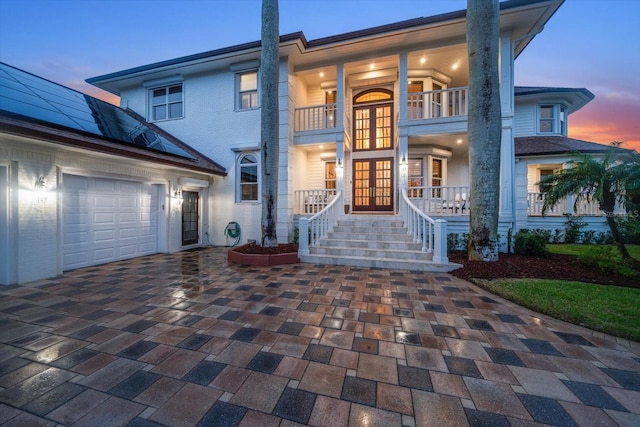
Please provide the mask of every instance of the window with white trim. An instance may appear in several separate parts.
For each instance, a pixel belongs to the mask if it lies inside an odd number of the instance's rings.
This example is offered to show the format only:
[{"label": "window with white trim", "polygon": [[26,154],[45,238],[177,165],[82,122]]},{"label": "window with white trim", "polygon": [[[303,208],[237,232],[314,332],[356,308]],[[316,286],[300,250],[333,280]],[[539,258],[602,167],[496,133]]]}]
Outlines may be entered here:
[{"label": "window with white trim", "polygon": [[253,153],[242,154],[238,159],[237,176],[237,202],[257,202],[259,199],[259,169],[258,156]]},{"label": "window with white trim", "polygon": [[178,119],[183,117],[183,87],[182,83],[153,88],[149,90],[150,110],[150,121],[156,121]]},{"label": "window with white trim", "polygon": [[247,72],[236,74],[237,99],[237,103],[236,107],[238,110],[253,109],[258,107],[258,72],[256,71]]},{"label": "window with white trim", "polygon": [[557,134],[566,136],[567,128],[567,108],[558,104],[544,104],[539,106],[538,111],[538,133],[543,134]]},{"label": "window with white trim", "polygon": [[336,161],[326,161],[325,164],[325,189],[336,189]]}]

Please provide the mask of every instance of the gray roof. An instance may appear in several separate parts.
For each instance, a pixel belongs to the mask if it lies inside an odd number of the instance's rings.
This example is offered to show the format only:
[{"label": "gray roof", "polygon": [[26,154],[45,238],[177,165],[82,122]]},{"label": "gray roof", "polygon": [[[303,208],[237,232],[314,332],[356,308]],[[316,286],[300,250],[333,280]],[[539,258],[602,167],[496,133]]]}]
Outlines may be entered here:
[{"label": "gray roof", "polygon": [[[515,156],[518,157],[566,154],[575,152],[588,153],[603,153],[610,149],[612,146],[560,136],[532,136],[530,137],[519,137],[515,138]],[[620,150],[630,151],[625,149]]]},{"label": "gray roof", "polygon": [[[406,30],[427,25],[466,18],[466,9],[452,12],[435,15],[428,17],[421,17],[351,32],[321,38],[308,41],[302,31],[280,36],[280,43],[299,40],[305,48],[315,48],[365,37],[375,36],[391,32]],[[135,74],[160,68],[182,64],[257,48],[261,47],[261,40],[246,43],[167,60],[106,74],[86,79],[87,83],[96,85],[107,80],[121,78]],[[501,11],[548,2],[548,0],[510,0],[498,3]],[[532,34],[530,38],[516,48],[516,57],[536,35]]]}]

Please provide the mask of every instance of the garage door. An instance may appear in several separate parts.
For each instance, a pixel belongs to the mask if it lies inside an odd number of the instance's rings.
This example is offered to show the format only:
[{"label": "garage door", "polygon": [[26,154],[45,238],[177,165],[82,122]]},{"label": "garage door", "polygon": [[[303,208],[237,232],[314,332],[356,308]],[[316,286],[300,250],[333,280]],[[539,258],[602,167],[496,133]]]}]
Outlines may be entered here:
[{"label": "garage door", "polygon": [[154,185],[131,181],[85,177],[65,174],[63,181],[64,185],[63,202],[63,269],[67,270],[156,253],[157,249],[157,222],[158,188]]}]

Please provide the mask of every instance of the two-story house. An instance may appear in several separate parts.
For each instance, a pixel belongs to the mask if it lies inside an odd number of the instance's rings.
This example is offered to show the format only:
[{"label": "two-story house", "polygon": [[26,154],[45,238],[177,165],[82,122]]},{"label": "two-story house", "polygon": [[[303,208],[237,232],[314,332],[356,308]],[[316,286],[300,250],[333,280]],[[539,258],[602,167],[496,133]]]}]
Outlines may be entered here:
[{"label": "two-story house", "polygon": [[[278,240],[286,243],[299,234],[303,261],[418,269],[451,270],[445,250],[447,233],[468,232],[469,186],[467,120],[468,74],[465,10],[308,41],[301,32],[280,37],[279,114]],[[221,166],[207,177],[182,175],[156,176],[155,183],[161,187],[157,203],[179,199],[185,207],[188,193],[195,210],[190,223],[165,217],[158,221],[162,238],[170,243],[155,246],[157,252],[182,250],[206,244],[226,245],[234,241],[226,231],[228,222],[238,223],[242,241],[260,240],[261,192],[260,119],[260,41],[256,41],[98,76],[86,81],[119,96],[123,110],[170,138],[188,144],[191,153],[201,153]],[[514,88],[514,61],[561,5],[563,0],[512,0],[500,4],[500,85],[502,116],[500,207],[499,232],[505,237],[509,229],[546,226],[538,210],[535,182],[543,175],[562,166],[569,158],[565,152],[575,149],[602,151],[604,146],[566,138],[568,115],[594,98],[586,89]],[[126,178],[142,183],[148,182],[143,173],[106,173],[106,178]],[[96,165],[79,163],[72,172],[89,173]],[[180,227],[189,232],[193,240],[181,241]],[[66,245],[63,231],[57,245]],[[64,198],[58,208],[65,217]],[[66,268],[58,261],[58,273]],[[549,228],[558,228],[558,219]]]}]

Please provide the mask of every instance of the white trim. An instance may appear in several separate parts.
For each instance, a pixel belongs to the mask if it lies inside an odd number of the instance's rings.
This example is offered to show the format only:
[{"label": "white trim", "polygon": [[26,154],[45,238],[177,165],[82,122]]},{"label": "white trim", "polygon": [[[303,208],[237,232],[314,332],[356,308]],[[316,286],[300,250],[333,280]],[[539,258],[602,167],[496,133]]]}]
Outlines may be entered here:
[{"label": "white trim", "polygon": [[186,177],[179,177],[178,181],[179,185],[196,187],[205,188],[209,187],[209,182],[204,180],[202,180]]},{"label": "white trim", "polygon": [[183,83],[184,79],[182,75],[178,73],[178,75],[171,76],[158,79],[150,80],[143,82],[143,87],[148,88],[159,87],[173,85],[177,83]]},{"label": "white trim", "polygon": [[[260,202],[261,194],[261,157],[259,152],[255,151],[246,151],[248,152],[243,152],[238,155],[236,161],[235,183],[236,203],[243,204],[256,204]],[[253,200],[242,200],[242,179],[241,175],[242,171],[241,160],[250,155],[255,156],[256,162],[257,188],[257,199]],[[249,165],[244,166],[249,168]]]}]

